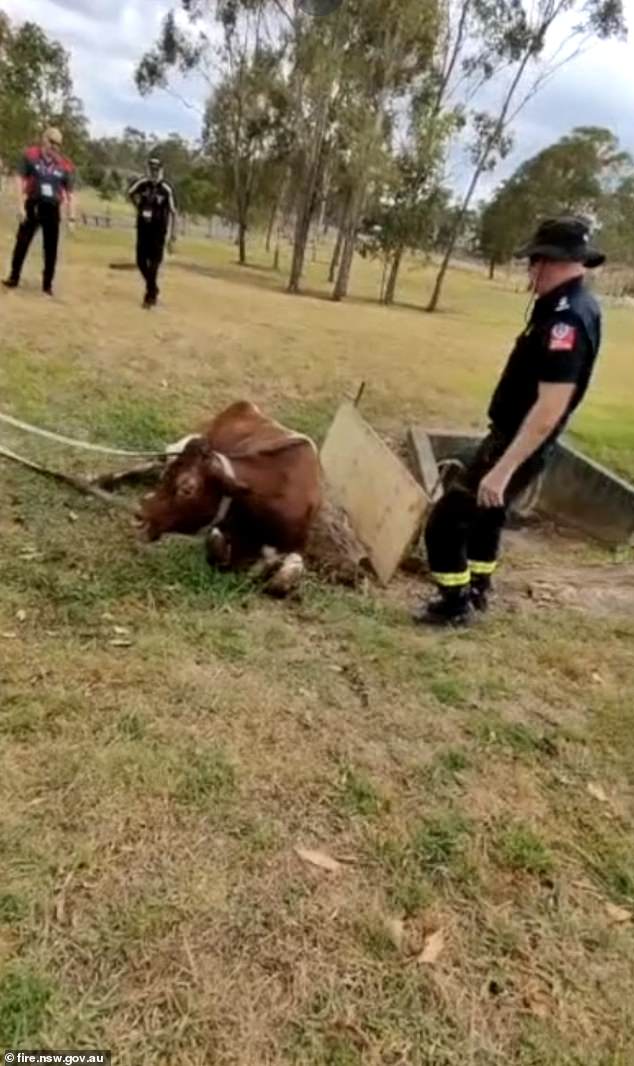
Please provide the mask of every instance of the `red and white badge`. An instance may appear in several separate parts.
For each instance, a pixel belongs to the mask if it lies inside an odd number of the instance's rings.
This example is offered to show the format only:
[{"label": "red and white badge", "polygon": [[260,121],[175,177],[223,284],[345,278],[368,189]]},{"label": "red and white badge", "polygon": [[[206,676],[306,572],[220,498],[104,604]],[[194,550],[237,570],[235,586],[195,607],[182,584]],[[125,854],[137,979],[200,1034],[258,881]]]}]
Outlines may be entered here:
[{"label": "red and white badge", "polygon": [[549,348],[550,351],[573,351],[577,332],[575,326],[562,322],[554,325],[550,331]]}]

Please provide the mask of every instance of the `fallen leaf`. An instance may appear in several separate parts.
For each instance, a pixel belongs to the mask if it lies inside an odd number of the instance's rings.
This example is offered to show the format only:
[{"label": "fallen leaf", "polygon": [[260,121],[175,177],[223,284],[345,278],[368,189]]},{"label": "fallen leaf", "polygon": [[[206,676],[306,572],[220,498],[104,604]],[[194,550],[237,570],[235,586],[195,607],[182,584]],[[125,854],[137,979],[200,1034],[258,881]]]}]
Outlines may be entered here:
[{"label": "fallen leaf", "polygon": [[608,798],[602,786],[591,783],[588,783],[587,788],[588,793],[599,802],[604,803],[608,803]]},{"label": "fallen leaf", "polygon": [[385,920],[384,926],[386,934],[393,945],[398,951],[402,950],[404,941],[405,927],[403,920],[398,918],[390,917]]},{"label": "fallen leaf", "polygon": [[129,639],[117,638],[109,641],[110,646],[115,647],[127,648],[132,646],[133,642]]},{"label": "fallen leaf", "polygon": [[17,620],[21,623],[25,622],[27,618],[27,614],[26,610],[21,609],[16,612],[16,616]]},{"label": "fallen leaf", "polygon": [[632,911],[626,908],[607,902],[605,908],[608,915],[615,923],[623,923],[631,921],[633,916]]},{"label": "fallen leaf", "polygon": [[598,671],[594,671],[591,675],[592,681],[599,684],[603,684],[603,677]]},{"label": "fallen leaf", "polygon": [[341,869],[340,863],[325,853],[318,850],[295,848],[296,853],[300,859],[314,866],[325,870],[334,873]]},{"label": "fallen leaf", "polygon": [[13,640],[17,639],[17,633],[13,632],[0,632],[0,638],[8,640]]},{"label": "fallen leaf", "polygon": [[432,965],[436,963],[438,959],[445,947],[445,937],[443,929],[439,929],[434,933],[427,937],[423,949],[418,958],[419,963]]},{"label": "fallen leaf", "polygon": [[69,511],[68,513],[68,517],[70,521],[74,522],[78,521],[78,515],[73,511]]},{"label": "fallen leaf", "polygon": [[130,631],[128,627],[113,625],[113,632],[118,636],[125,636],[129,635]]}]

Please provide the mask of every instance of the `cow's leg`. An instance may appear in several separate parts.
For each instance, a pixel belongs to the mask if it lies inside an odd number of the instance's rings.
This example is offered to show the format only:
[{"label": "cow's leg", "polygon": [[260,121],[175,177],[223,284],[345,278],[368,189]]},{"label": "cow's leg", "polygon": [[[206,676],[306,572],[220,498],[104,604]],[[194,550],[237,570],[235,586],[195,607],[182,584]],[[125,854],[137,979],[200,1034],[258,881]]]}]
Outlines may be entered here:
[{"label": "cow's leg", "polygon": [[257,560],[250,568],[249,573],[252,578],[258,580],[269,578],[277,569],[282,563],[284,558],[275,548],[268,546],[262,546],[260,557]]},{"label": "cow's leg", "polygon": [[265,591],[272,596],[283,598],[288,596],[298,589],[305,571],[304,558],[298,553],[294,552],[281,557],[281,561],[265,585]]},{"label": "cow's leg", "polygon": [[231,543],[225,534],[220,529],[213,527],[207,534],[205,540],[205,545],[206,559],[209,565],[216,568],[227,568],[231,562]]}]

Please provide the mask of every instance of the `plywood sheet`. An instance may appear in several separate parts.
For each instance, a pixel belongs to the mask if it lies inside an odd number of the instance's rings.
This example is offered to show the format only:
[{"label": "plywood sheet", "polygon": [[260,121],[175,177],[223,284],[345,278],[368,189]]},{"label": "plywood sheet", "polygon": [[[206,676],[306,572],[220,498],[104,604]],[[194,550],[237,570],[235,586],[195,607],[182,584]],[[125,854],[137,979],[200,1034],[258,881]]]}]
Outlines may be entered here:
[{"label": "plywood sheet", "polygon": [[390,581],[419,529],[427,504],[425,493],[405,466],[361,416],[353,404],[346,403],[339,408],[322,448],[321,458],[325,477],[334,499],[346,512],[355,533],[365,548],[379,580],[385,585]]}]

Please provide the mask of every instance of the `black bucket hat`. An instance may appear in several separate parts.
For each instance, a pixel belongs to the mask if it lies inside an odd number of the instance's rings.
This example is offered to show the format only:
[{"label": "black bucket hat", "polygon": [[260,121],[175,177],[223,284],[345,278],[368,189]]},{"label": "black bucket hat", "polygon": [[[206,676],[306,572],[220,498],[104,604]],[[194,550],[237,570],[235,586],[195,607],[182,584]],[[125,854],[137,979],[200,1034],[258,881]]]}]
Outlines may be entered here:
[{"label": "black bucket hat", "polygon": [[572,217],[564,217],[556,219],[550,219],[541,223],[532,239],[519,249],[515,254],[517,258],[525,258],[538,257],[554,261],[567,262],[578,262],[591,269],[601,266],[606,261],[606,256],[590,244],[590,227],[583,219]]}]

